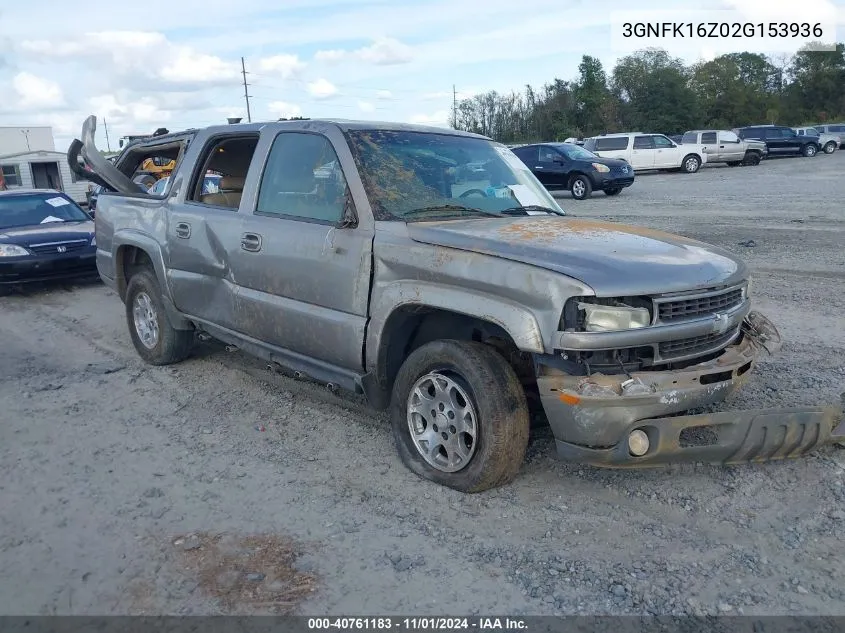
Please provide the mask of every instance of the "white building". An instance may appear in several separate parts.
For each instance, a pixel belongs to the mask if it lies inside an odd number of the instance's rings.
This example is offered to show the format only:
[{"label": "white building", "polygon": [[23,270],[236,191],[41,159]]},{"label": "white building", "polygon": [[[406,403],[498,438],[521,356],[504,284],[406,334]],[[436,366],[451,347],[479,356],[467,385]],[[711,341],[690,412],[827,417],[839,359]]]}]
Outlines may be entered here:
[{"label": "white building", "polygon": [[0,126],[0,155],[5,155],[23,152],[46,151],[55,151],[55,145],[52,128],[48,126]]},{"label": "white building", "polygon": [[52,189],[63,191],[78,203],[83,203],[87,201],[86,194],[90,183],[85,180],[81,180],[71,171],[67,161],[67,154],[63,152],[49,151],[24,151],[0,156],[0,167],[7,189],[11,190],[17,188],[35,188]]}]

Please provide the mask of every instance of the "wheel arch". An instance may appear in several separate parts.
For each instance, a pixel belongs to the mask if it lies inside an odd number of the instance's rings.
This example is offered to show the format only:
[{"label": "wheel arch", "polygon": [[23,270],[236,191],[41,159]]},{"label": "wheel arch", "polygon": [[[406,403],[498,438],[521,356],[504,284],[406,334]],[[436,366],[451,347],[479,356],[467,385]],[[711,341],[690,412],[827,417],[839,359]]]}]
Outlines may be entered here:
[{"label": "wheel arch", "polygon": [[192,329],[193,325],[184,318],[177,310],[170,294],[163,254],[159,244],[151,237],[142,233],[134,232],[125,232],[115,234],[113,242],[113,258],[115,269],[115,284],[120,299],[125,302],[127,288],[132,271],[138,267],[146,267],[152,270],[159,284],[164,305],[173,326],[178,329]]},{"label": "wheel arch", "polygon": [[516,304],[457,289],[414,284],[416,291],[413,300],[385,300],[388,304],[385,310],[375,309],[373,314],[387,314],[384,318],[370,323],[365,347],[367,372],[371,379],[365,390],[374,407],[385,408],[397,373],[405,359],[413,350],[430,341],[441,339],[474,340],[491,344],[507,357],[511,365],[523,368],[531,353],[544,353],[544,345],[539,325],[535,317],[525,308]]}]

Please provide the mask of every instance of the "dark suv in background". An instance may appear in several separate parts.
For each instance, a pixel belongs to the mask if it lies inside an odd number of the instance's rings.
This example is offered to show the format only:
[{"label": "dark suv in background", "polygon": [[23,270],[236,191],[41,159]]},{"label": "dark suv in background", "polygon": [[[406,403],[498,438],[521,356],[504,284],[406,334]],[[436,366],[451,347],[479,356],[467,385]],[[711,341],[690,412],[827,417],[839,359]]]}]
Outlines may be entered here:
[{"label": "dark suv in background", "polygon": [[742,139],[755,139],[765,142],[770,156],[794,154],[809,157],[815,156],[821,148],[818,136],[800,136],[791,128],[785,126],[769,125],[762,126],[751,126],[739,128],[732,130]]},{"label": "dark suv in background", "polygon": [[548,190],[569,190],[574,199],[581,200],[589,197],[594,190],[600,190],[609,196],[617,195],[625,188],[631,186],[635,179],[634,169],[624,160],[601,157],[583,147],[570,143],[540,143],[514,147],[512,150]]}]

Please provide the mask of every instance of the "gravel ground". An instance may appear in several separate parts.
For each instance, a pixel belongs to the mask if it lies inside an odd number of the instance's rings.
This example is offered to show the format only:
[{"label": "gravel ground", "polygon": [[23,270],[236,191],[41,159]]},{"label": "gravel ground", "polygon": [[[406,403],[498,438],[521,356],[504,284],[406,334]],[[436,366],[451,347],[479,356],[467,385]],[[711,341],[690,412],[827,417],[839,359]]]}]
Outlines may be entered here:
[{"label": "gravel ground", "polygon": [[[179,367],[157,368],[144,365],[132,349],[119,299],[101,285],[41,289],[0,301],[0,614],[130,614],[256,612],[274,608],[258,595],[295,595],[284,608],[306,614],[786,614],[845,614],[845,572],[839,562],[845,526],[844,451],[833,447],[798,461],[742,467],[717,467],[694,464],[641,472],[607,471],[558,463],[548,429],[533,434],[526,463],[515,484],[470,497],[419,480],[400,464],[384,419],[353,400],[266,370],[261,363],[209,343]],[[786,342],[778,357],[762,361],[747,387],[725,408],[835,403],[845,388],[845,299],[845,152],[808,159],[772,159],[757,167],[707,167],[697,174],[643,175],[616,199],[597,194],[583,203],[561,198],[572,213],[665,229],[723,246],[742,255],[754,269],[756,305],[777,323]]]}]

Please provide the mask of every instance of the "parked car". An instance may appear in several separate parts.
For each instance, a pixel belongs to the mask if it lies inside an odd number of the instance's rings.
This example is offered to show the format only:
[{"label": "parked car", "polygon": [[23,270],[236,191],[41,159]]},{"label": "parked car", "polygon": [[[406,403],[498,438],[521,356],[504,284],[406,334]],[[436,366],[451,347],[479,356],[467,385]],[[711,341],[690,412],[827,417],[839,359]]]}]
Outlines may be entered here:
[{"label": "parked car", "polygon": [[840,136],[840,142],[839,149],[845,149],[845,123],[832,124],[819,124],[811,126],[814,128],[820,133],[826,133]]},{"label": "parked car", "polygon": [[579,146],[583,146],[584,142],[584,140],[573,137],[569,137],[564,140],[565,143],[569,143],[574,144]]},{"label": "parked car", "polygon": [[626,160],[636,170],[668,169],[694,173],[708,160],[702,146],[696,145],[679,145],[664,135],[660,134],[647,134],[636,132],[603,135],[586,139],[584,148],[602,157]]},{"label": "parked car", "polygon": [[682,136],[682,143],[686,145],[701,145],[707,157],[708,164],[715,163],[726,163],[731,166],[746,165],[758,165],[767,154],[768,150],[764,142],[752,139],[741,139],[731,130],[689,130]]},{"label": "parked car", "polygon": [[512,150],[548,190],[569,190],[574,199],[581,200],[589,197],[594,190],[602,191],[610,197],[619,194],[623,188],[631,186],[635,179],[634,169],[624,160],[602,158],[583,148],[569,143],[541,143],[518,147]]},{"label": "parked car", "polygon": [[783,126],[770,125],[750,126],[732,130],[743,140],[754,139],[765,142],[770,156],[795,154],[807,157],[814,157],[821,148],[818,137],[806,136],[800,136],[791,128]]},{"label": "parked car", "polygon": [[811,136],[819,138],[819,144],[825,154],[832,154],[838,149],[842,141],[840,135],[826,132],[820,132],[816,127],[800,127],[792,129],[800,136]]},{"label": "parked car", "polygon": [[[102,277],[124,303],[129,333],[140,358],[156,366],[186,359],[197,337],[217,339],[320,382],[364,394],[374,407],[389,409],[392,434],[403,462],[417,475],[468,493],[503,485],[516,476],[525,456],[529,433],[529,397],[545,410],[561,458],[603,466],[645,466],[677,461],[743,462],[795,456],[845,436],[834,408],[792,408],[676,416],[679,412],[720,402],[750,377],[758,354],[781,346],[776,327],[751,306],[748,268],[729,251],[659,231],[567,217],[544,187],[509,148],[477,134],[405,124],[319,120],[226,125],[175,133],[130,144],[115,169],[97,158],[95,117],[89,117],[68,153],[83,151],[93,170],[116,194],[100,197],[97,221],[97,265]],[[147,155],[165,150],[185,153],[172,177],[188,184],[199,180],[208,166],[242,187],[238,195],[202,194],[198,187],[182,186],[166,202],[144,193],[127,175]],[[456,182],[456,174],[467,164],[484,164],[484,180]],[[336,160],[343,180],[317,179],[314,169]],[[680,438],[684,430],[708,426],[705,442]]]},{"label": "parked car", "polygon": [[96,246],[94,221],[84,210],[65,193],[53,190],[35,189],[27,190],[15,189],[0,192],[0,294],[6,294],[11,287],[27,283],[64,279],[85,278],[96,278],[98,274],[95,259]]}]

